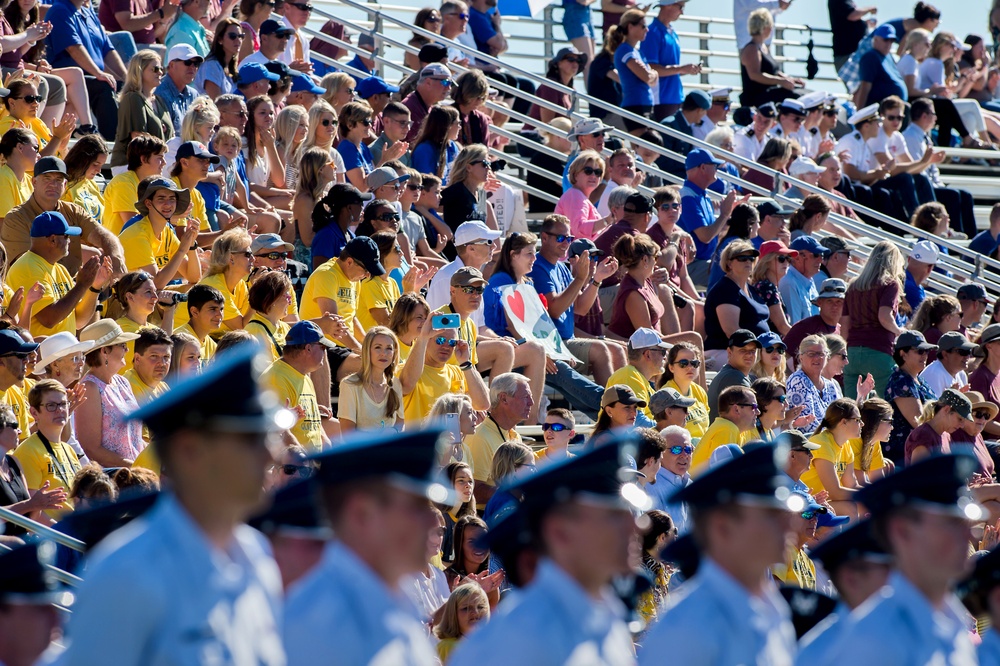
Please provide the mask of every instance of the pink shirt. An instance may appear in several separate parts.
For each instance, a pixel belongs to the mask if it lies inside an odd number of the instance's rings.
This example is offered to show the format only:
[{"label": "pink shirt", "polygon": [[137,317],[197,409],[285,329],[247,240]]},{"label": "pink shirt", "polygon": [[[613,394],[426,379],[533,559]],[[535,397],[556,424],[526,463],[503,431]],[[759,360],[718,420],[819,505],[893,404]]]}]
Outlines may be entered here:
[{"label": "pink shirt", "polygon": [[145,443],[142,438],[142,423],[134,420],[130,421],[125,418],[139,407],[128,380],[121,375],[115,375],[109,385],[92,374],[86,374],[81,381],[94,384],[100,392],[102,412],[102,426],[101,447],[127,459],[134,460],[145,447]]},{"label": "pink shirt", "polygon": [[585,238],[593,240],[595,236],[593,229],[595,224],[601,217],[596,207],[580,189],[572,187],[561,196],[555,208],[555,213],[566,216],[570,221],[571,234],[577,238]]}]

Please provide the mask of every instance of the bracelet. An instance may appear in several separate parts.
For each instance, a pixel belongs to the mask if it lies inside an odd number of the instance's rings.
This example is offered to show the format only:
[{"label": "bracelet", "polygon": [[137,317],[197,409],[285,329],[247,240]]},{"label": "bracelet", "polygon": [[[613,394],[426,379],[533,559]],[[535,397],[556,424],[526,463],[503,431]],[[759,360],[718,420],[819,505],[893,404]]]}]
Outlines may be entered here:
[{"label": "bracelet", "polygon": [[469,369],[473,367],[471,361],[467,361],[459,365],[459,368],[463,371],[469,370]]},{"label": "bracelet", "polygon": [[601,284],[602,283],[596,280],[597,279],[593,279],[589,282],[594,286],[600,288]]},{"label": "bracelet", "polygon": [[194,251],[198,249],[199,247],[197,243],[194,243],[189,249],[189,251]]},{"label": "bracelet", "polygon": [[93,286],[89,286],[89,291],[96,294],[101,294],[103,290],[99,289],[95,289]]}]

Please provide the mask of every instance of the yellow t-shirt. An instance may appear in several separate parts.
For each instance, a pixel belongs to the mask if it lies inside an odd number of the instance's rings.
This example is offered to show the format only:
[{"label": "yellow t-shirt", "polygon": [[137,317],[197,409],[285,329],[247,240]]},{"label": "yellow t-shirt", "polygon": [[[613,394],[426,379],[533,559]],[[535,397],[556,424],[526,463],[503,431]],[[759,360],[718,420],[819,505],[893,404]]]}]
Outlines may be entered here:
[{"label": "yellow t-shirt", "polygon": [[99,185],[93,179],[83,178],[68,187],[62,198],[63,201],[75,203],[83,208],[87,214],[95,220],[103,220],[104,208],[104,196]]},{"label": "yellow t-shirt", "polygon": [[32,182],[28,172],[19,182],[14,173],[6,163],[0,166],[0,216],[6,216],[13,208],[22,204],[30,198],[33,191]]},{"label": "yellow t-shirt", "polygon": [[401,290],[395,280],[386,275],[365,280],[360,283],[357,310],[357,317],[360,324],[366,332],[378,324],[369,310],[383,308],[387,310],[387,314],[391,313],[394,304],[401,297]]},{"label": "yellow t-shirt", "polygon": [[737,444],[742,447],[746,442],[751,440],[756,431],[752,429],[741,432],[734,423],[720,416],[710,426],[695,447],[692,459],[690,471],[692,478],[706,470],[712,453],[718,448],[727,444]]},{"label": "yellow t-shirt", "polygon": [[61,263],[51,264],[35,253],[28,251],[19,257],[11,266],[7,276],[7,283],[15,290],[22,287],[27,291],[37,282],[43,286],[43,296],[32,306],[30,330],[32,336],[50,336],[59,332],[65,331],[75,335],[77,331],[75,311],[71,311],[67,317],[51,328],[43,326],[38,322],[34,315],[48,306],[66,296],[76,283],[68,271]]},{"label": "yellow t-shirt", "polygon": [[[349,331],[354,332],[353,323],[357,310],[359,288],[357,283],[349,280],[335,257],[321,265],[310,275],[304,288],[300,308],[300,319],[308,320],[321,318],[325,313],[320,308],[316,298],[327,298],[336,302],[338,316],[342,317]],[[333,340],[338,346],[343,346],[339,341]]]},{"label": "yellow t-shirt", "polygon": [[488,417],[477,427],[475,433],[465,438],[464,443],[472,457],[467,462],[472,468],[474,479],[479,482],[492,483],[489,478],[491,473],[493,458],[498,448],[506,441],[522,441],[519,435],[514,428],[504,432],[491,417]]},{"label": "yellow t-shirt", "polygon": [[608,380],[606,388],[616,384],[622,384],[630,387],[633,391],[638,399],[646,403],[645,407],[640,408],[643,413],[650,419],[655,421],[649,407],[649,401],[653,391],[652,386],[648,380],[632,365],[627,365],[614,372]]},{"label": "yellow t-shirt", "polygon": [[161,463],[154,446],[149,445],[142,450],[133,463],[133,467],[139,467],[147,469],[154,472],[159,476],[161,472]]},{"label": "yellow t-shirt", "polygon": [[106,187],[104,193],[104,213],[101,219],[103,226],[116,235],[120,234],[124,223],[119,214],[121,212],[135,214],[139,181],[138,176],[134,171],[127,170],[113,177]]},{"label": "yellow t-shirt", "polygon": [[337,410],[337,418],[345,418],[353,422],[358,430],[380,430],[395,427],[397,423],[402,426],[404,417],[401,385],[399,379],[394,377],[389,390],[395,392],[399,400],[396,412],[391,416],[386,416],[386,405],[388,398],[388,391],[384,400],[380,403],[375,403],[365,391],[361,383],[356,375],[351,375],[340,382],[340,394]]},{"label": "yellow t-shirt", "polygon": [[[190,215],[182,219],[178,224],[182,222],[186,225],[188,219],[195,219],[201,232],[208,232],[212,230],[207,217],[207,206],[202,194],[195,188],[191,188],[187,191],[190,191],[192,208]],[[184,189],[180,182],[179,177],[171,178],[178,188]],[[184,211],[178,211],[179,214]]]},{"label": "yellow t-shirt", "polygon": [[281,356],[277,345],[283,347],[285,343],[285,338],[291,325],[280,319],[276,327],[260,313],[255,312],[245,328],[245,330],[259,340],[263,348],[270,353],[272,362],[277,361]]},{"label": "yellow t-shirt", "polygon": [[28,438],[31,434],[29,430],[32,420],[30,416],[27,395],[34,383],[32,380],[25,379],[25,385],[21,386],[14,384],[0,395],[0,402],[9,406],[16,416],[20,430],[19,440],[23,441]]},{"label": "yellow t-shirt", "polygon": [[[218,273],[204,278],[198,283],[214,287],[222,293],[225,299],[223,315],[223,323],[220,330],[226,331],[233,330],[225,322],[236,317],[244,315],[249,311],[249,292],[246,280],[240,280],[232,293],[228,288],[224,273]],[[175,313],[175,327],[181,327],[189,321],[190,316],[186,307],[177,309]]]},{"label": "yellow t-shirt", "polygon": [[706,391],[698,384],[692,382],[686,395],[681,391],[674,380],[669,380],[665,386],[678,391],[684,397],[696,400],[695,404],[689,407],[685,427],[694,439],[702,438],[710,425],[708,400]]},{"label": "yellow t-shirt", "polygon": [[[125,316],[122,316],[115,321],[121,327],[123,332],[128,333],[138,333],[142,326]],[[120,370],[118,374],[124,375],[133,367],[134,357],[134,348],[135,340],[124,343],[128,346],[125,356],[125,366]]]},{"label": "yellow t-shirt", "polygon": [[155,387],[149,385],[143,381],[133,367],[123,375],[128,380],[137,401],[141,406],[161,396],[170,389],[166,382],[159,382]]},{"label": "yellow t-shirt", "polygon": [[460,639],[458,638],[445,638],[438,642],[436,647],[439,658],[442,664],[448,664],[451,654],[457,646]]},{"label": "yellow t-shirt", "polygon": [[[201,341],[201,351],[200,355],[201,367],[204,369],[215,353],[217,346],[217,342],[208,335]],[[174,333],[181,332],[187,333],[197,339],[199,338],[188,322],[181,326],[175,327]],[[184,312],[187,312],[185,307]]]},{"label": "yellow t-shirt", "polygon": [[[23,120],[18,120],[14,118],[9,113],[4,112],[0,119],[0,136],[13,128],[26,129],[32,131],[35,135],[39,142],[39,150],[44,149],[51,140],[52,136],[51,132],[42,120],[36,117]],[[62,156],[60,153],[56,156]]]},{"label": "yellow t-shirt", "polygon": [[813,451],[813,464],[800,476],[800,481],[807,485],[811,494],[815,494],[825,489],[815,468],[815,460],[826,460],[833,463],[838,479],[842,479],[846,471],[853,470],[854,458],[854,453],[851,447],[846,444],[842,446],[838,446],[831,431],[826,430],[810,437],[809,441],[820,445],[820,449]]},{"label": "yellow t-shirt", "polygon": [[794,549],[786,553],[786,563],[779,564],[772,566],[772,572],[777,579],[790,586],[811,590],[816,590],[816,572],[815,565],[803,549]]},{"label": "yellow t-shirt", "polygon": [[164,228],[158,238],[148,217],[145,217],[121,232],[119,239],[122,245],[127,269],[132,272],[148,266],[155,266],[158,271],[163,269],[180,247],[180,243],[173,229],[168,225]]},{"label": "yellow t-shirt", "polygon": [[[13,454],[21,465],[29,489],[39,489],[48,480],[50,489],[63,488],[69,494],[74,477],[81,467],[78,457],[70,446],[62,442],[49,442],[54,456],[49,454],[39,434],[35,433],[26,439],[14,450]],[[73,509],[72,501],[67,498],[61,509],[45,511],[49,516],[55,518]]]},{"label": "yellow t-shirt", "polygon": [[438,369],[425,363],[423,372],[411,393],[404,395],[403,402],[405,420],[408,426],[416,428],[420,422],[427,418],[436,399],[446,393],[468,393],[468,386],[462,370],[454,365],[446,364]]},{"label": "yellow t-shirt", "polygon": [[861,438],[855,438],[848,440],[846,446],[849,446],[854,457],[854,469],[868,473],[885,468],[885,462],[883,453],[881,443],[877,442],[873,443],[870,467],[867,471],[862,469],[862,442]]},{"label": "yellow t-shirt", "polygon": [[285,361],[278,360],[265,370],[261,382],[276,393],[279,406],[289,405],[293,409],[300,405],[305,411],[305,416],[297,422],[290,432],[302,446],[315,452],[323,449],[323,430],[321,417],[319,412],[315,387],[310,377],[300,373]]}]

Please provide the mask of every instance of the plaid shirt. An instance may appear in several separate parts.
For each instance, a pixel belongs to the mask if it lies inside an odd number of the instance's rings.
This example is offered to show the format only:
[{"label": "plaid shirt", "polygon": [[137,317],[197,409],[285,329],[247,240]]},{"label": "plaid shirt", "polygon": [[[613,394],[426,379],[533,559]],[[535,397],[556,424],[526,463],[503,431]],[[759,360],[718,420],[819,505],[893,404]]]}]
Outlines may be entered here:
[{"label": "plaid shirt", "polygon": [[853,95],[861,84],[860,75],[860,61],[863,56],[873,48],[873,34],[869,33],[859,44],[858,48],[841,68],[838,73],[848,90]]}]

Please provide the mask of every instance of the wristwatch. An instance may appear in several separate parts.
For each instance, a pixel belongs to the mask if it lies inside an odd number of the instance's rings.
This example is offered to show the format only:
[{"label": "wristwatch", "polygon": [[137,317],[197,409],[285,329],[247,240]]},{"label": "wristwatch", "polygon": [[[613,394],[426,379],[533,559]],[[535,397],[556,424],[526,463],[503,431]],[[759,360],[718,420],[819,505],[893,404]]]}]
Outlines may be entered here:
[{"label": "wristwatch", "polygon": [[463,371],[467,370],[473,367],[471,361],[467,361],[459,365],[460,369]]}]

